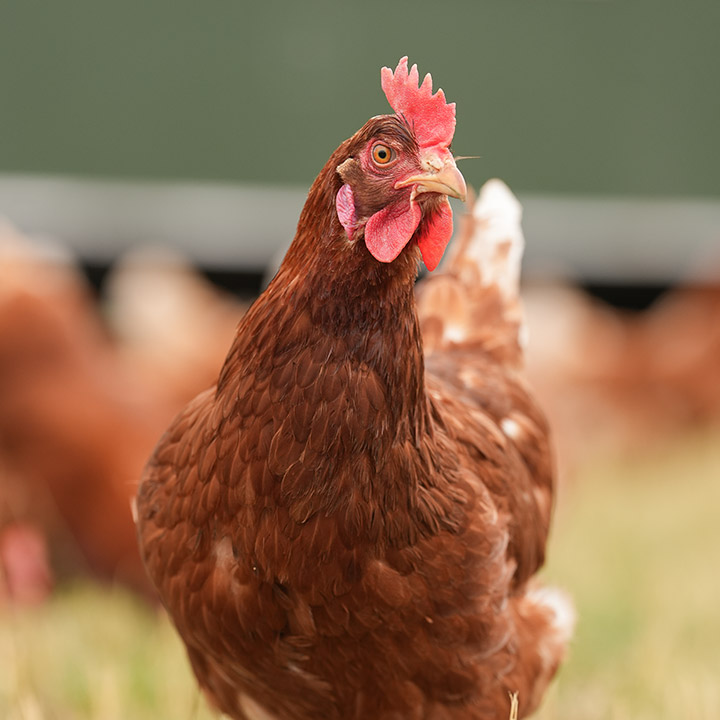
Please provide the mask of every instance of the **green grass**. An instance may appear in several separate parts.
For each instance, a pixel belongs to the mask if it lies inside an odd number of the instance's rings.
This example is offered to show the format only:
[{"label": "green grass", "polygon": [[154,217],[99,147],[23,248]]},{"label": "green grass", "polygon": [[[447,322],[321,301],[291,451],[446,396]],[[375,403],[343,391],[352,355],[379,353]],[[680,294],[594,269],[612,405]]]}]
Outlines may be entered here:
[{"label": "green grass", "polygon": [[166,617],[125,592],[105,590],[88,585],[62,590],[48,605],[0,614],[0,718],[20,720],[202,720],[214,717],[206,708],[190,672],[182,646]]},{"label": "green grass", "polygon": [[[574,596],[580,619],[569,657],[537,717],[543,720],[716,720],[720,715],[720,431],[714,431],[678,441],[639,460],[606,460],[584,469],[562,489],[544,581],[564,587]],[[84,586],[64,589],[46,606],[14,610],[0,608],[0,717],[12,720],[207,720],[212,717],[196,688],[182,648],[165,616],[122,592]]]},{"label": "green grass", "polygon": [[720,455],[720,433],[717,429],[683,440],[642,459],[609,461],[586,469],[566,488],[557,515],[545,580],[571,589],[579,612],[579,622],[568,660],[539,717],[545,720],[715,720],[720,717]]}]

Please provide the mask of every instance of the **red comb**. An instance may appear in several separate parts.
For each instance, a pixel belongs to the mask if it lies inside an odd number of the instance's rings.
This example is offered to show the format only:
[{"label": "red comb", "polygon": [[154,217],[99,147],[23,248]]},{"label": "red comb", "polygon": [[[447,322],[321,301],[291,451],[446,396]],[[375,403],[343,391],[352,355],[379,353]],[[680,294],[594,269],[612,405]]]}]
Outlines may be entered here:
[{"label": "red comb", "polygon": [[432,92],[432,79],[429,73],[425,76],[422,85],[418,86],[419,78],[417,66],[413,65],[409,72],[407,68],[408,58],[404,56],[399,62],[394,74],[390,68],[383,67],[381,71],[381,82],[383,91],[396,114],[404,116],[411,125],[420,146],[425,147],[442,146],[446,148],[450,145],[455,130],[455,103],[447,103],[443,92],[440,88],[434,96]]}]

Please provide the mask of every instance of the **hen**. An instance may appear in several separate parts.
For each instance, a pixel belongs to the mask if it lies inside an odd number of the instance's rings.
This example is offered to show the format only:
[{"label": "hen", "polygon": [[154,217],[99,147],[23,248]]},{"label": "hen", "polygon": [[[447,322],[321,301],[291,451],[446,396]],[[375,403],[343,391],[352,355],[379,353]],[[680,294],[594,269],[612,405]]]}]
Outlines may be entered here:
[{"label": "hen", "polygon": [[71,259],[46,250],[8,228],[0,227],[0,571],[8,594],[17,599],[41,596],[49,591],[51,568],[60,578],[79,573],[122,582],[150,595],[152,591],[138,552],[130,506],[139,473],[163,428],[181,405],[161,404],[128,366],[121,362],[100,321],[84,277]]},{"label": "hen", "polygon": [[614,309],[573,286],[557,284],[526,288],[529,312],[528,322],[534,341],[528,355],[525,369],[551,420],[555,434],[560,474],[571,475],[578,462],[609,454],[631,456],[659,446],[678,435],[716,424],[720,419],[720,285],[684,284],[669,290],[649,308],[638,313]]},{"label": "hen", "polygon": [[[506,317],[503,292],[476,282],[480,271],[465,272],[473,253],[455,259],[441,287],[427,286],[425,322],[433,336],[433,351],[426,361],[413,288],[420,255],[429,269],[436,268],[453,229],[448,195],[463,198],[467,189],[449,149],[455,126],[455,109],[426,77],[419,89],[417,69],[402,58],[396,70],[382,69],[382,87],[396,114],[374,117],[334,152],[312,186],[294,240],[275,278],[241,321],[216,387],[198,396],[176,419],[159,443],[147,467],[137,500],[139,540],[146,566],[188,650],[194,672],[211,703],[232,718],[269,720],[430,718],[452,720],[508,718],[512,693],[518,693],[521,717],[532,711],[561,660],[569,633],[571,611],[563,596],[528,583],[543,561],[552,501],[553,481],[546,424],[518,376],[517,322]],[[467,334],[473,323],[498,323],[499,344],[491,326]],[[445,311],[454,323],[444,328]]]}]

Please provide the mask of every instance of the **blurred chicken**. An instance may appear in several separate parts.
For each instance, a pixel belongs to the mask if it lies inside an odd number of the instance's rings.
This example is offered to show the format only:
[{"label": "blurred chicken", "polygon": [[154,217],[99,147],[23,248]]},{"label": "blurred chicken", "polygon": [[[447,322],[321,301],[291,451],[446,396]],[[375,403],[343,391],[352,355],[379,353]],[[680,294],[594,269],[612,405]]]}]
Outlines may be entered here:
[{"label": "blurred chicken", "polygon": [[143,248],[129,253],[115,266],[104,284],[106,317],[118,344],[118,351],[166,400],[179,408],[215,380],[238,322],[247,307],[211,284],[180,255],[167,249]]},{"label": "blurred chicken", "polygon": [[[150,391],[118,359],[95,311],[94,300],[84,279],[69,258],[52,245],[49,256],[41,245],[31,244],[5,225],[0,230],[0,481],[0,527],[34,525],[47,537],[53,569],[61,574],[80,571],[123,582],[142,590],[148,589],[136,546],[129,502],[145,458],[175,408],[157,402]],[[11,538],[13,568],[25,547],[28,565],[38,564],[41,554],[32,542],[16,542]],[[4,556],[6,581],[12,572]]]},{"label": "blurred chicken", "polygon": [[645,450],[678,432],[691,429],[700,424],[720,421],[720,286],[685,286],[669,292],[646,311],[632,312],[616,310],[577,289],[557,284],[549,286],[530,286],[524,292],[532,340],[528,350],[528,373],[555,427],[562,464],[566,469],[597,452]]}]

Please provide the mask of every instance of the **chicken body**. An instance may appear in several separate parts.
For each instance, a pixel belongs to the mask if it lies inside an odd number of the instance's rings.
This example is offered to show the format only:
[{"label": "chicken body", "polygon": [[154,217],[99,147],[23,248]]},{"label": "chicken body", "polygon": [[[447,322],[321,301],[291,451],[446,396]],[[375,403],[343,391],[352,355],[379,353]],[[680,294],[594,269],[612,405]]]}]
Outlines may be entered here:
[{"label": "chicken body", "polygon": [[[393,258],[379,261],[364,236],[374,215],[397,217],[392,202],[407,202],[413,189],[378,178],[362,158],[379,141],[410,158],[421,155],[408,126],[397,116],[379,116],[338,148],[311,188],[294,241],[275,279],[242,320],[216,386],[197,397],[173,423],[151,457],[138,496],[138,529],[145,564],[186,645],[194,672],[212,704],[234,719],[504,719],[510,714],[510,693],[519,693],[521,717],[533,709],[561,660],[569,628],[560,601],[547,591],[528,587],[528,581],[542,563],[551,510],[552,474],[545,421],[530,399],[512,363],[478,341],[438,342],[426,365],[414,292],[422,235],[444,212],[445,197],[431,191],[418,196],[422,218],[409,243]],[[355,212],[337,207],[343,184],[351,184]]]}]

